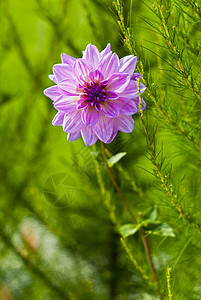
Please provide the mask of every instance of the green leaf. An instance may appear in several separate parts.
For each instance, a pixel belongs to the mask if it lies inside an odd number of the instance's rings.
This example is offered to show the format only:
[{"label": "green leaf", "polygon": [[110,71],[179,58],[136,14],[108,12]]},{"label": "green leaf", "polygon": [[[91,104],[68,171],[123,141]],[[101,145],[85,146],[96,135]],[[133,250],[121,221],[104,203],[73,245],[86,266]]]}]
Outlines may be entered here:
[{"label": "green leaf", "polygon": [[116,163],[128,153],[124,152],[121,152],[119,153],[118,153],[110,158],[110,159],[107,160],[109,168],[110,167],[111,167]]},{"label": "green leaf", "polygon": [[165,223],[163,223],[154,230],[150,232],[150,231],[148,232],[153,234],[155,235],[164,236],[175,237],[175,235],[172,228],[167,224]]},{"label": "green leaf", "polygon": [[99,153],[95,151],[90,151],[90,154],[96,159],[98,157]]},{"label": "green leaf", "polygon": [[154,207],[148,208],[143,214],[143,218],[145,221],[146,219],[148,223],[155,223],[155,221],[157,217],[157,209],[154,205]]},{"label": "green leaf", "polygon": [[141,226],[141,224],[136,225],[134,224],[126,224],[120,227],[120,231],[123,237],[125,238],[136,233],[139,229]]},{"label": "green leaf", "polygon": [[149,218],[147,219],[150,219],[153,223],[156,219],[157,215],[157,210],[155,206],[150,213]]}]

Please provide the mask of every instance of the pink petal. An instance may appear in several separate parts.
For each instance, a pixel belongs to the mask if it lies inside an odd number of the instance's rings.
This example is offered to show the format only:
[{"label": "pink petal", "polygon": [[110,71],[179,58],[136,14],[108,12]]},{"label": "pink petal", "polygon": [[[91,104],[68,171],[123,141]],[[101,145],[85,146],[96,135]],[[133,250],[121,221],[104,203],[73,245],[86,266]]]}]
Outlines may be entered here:
[{"label": "pink petal", "polygon": [[[86,107],[89,105],[88,101],[83,101],[81,103],[78,103],[78,105],[77,105],[76,109],[80,110],[79,109],[82,109]],[[79,102],[79,101],[78,101]]]},{"label": "pink petal", "polygon": [[98,83],[99,83],[99,82],[104,80],[104,77],[102,73],[98,70],[93,70],[95,71],[91,71],[89,74],[89,77],[93,82]]},{"label": "pink petal", "polygon": [[124,91],[129,84],[130,80],[130,76],[128,74],[124,73],[113,73],[108,79],[107,91],[108,90],[112,90],[118,93],[120,93]]},{"label": "pink petal", "polygon": [[115,128],[123,132],[128,133],[132,132],[134,128],[134,121],[131,116],[126,116],[121,114],[118,118],[114,119],[114,124]]},{"label": "pink petal", "polygon": [[95,103],[95,106],[94,106],[97,111],[101,111],[102,109],[102,105],[99,103]]},{"label": "pink petal", "polygon": [[106,95],[107,97],[107,99],[111,100],[115,100],[119,97],[117,93],[111,91],[107,91]]},{"label": "pink petal", "polygon": [[83,123],[81,119],[81,114],[80,110],[77,110],[74,112],[69,116],[70,115],[65,115],[63,125],[63,129],[65,132],[72,133],[77,133],[75,132],[80,131],[83,126]]},{"label": "pink petal", "polygon": [[56,78],[58,82],[63,81],[61,80],[72,79],[74,78],[74,74],[72,72],[72,66],[67,64],[55,64],[53,67],[53,71]]},{"label": "pink petal", "polygon": [[[138,109],[138,113],[139,111],[139,97],[135,97],[137,98],[132,99],[132,103],[133,101]],[[144,100],[143,99],[142,97],[141,101],[142,99],[142,103],[143,105],[142,110],[144,110],[146,106],[146,104]]]},{"label": "pink petal", "polygon": [[93,127],[85,126],[84,126],[81,131],[82,136],[85,144],[87,145],[85,146],[90,146],[94,144],[97,140],[98,139],[92,128]]},{"label": "pink petal", "polygon": [[76,60],[73,67],[75,76],[78,78],[82,76],[82,77],[87,78],[88,78],[88,75],[90,71],[90,67],[88,63],[84,59],[80,58],[78,59],[76,59]]},{"label": "pink petal", "polygon": [[113,132],[110,138],[107,142],[107,143],[111,143],[116,136],[118,132],[118,129],[117,131],[114,127]]},{"label": "pink petal", "polygon": [[62,93],[57,85],[53,85],[55,86],[52,86],[44,90],[44,94],[52,100],[54,101],[54,100],[58,98],[61,94]]},{"label": "pink petal", "polygon": [[140,90],[141,94],[146,90],[146,86],[144,84],[140,83]]},{"label": "pink petal", "polygon": [[90,105],[83,110],[81,115],[83,123],[87,126],[91,126],[95,125],[98,121],[99,117],[99,114],[96,109],[92,107]]},{"label": "pink petal", "polygon": [[132,55],[128,55],[130,56],[126,56],[120,59],[120,68],[119,72],[121,72],[129,74],[131,76],[133,75],[136,65],[137,61],[137,57]]},{"label": "pink petal", "polygon": [[[129,99],[127,102],[126,100],[121,98],[120,96],[119,99],[115,101],[115,105],[116,104],[118,105],[120,109],[120,113],[124,115],[132,115],[136,113],[138,113],[138,109],[136,104],[133,100]],[[139,100],[138,101],[139,103]]]},{"label": "pink petal", "polygon": [[76,60],[75,58],[64,53],[62,53],[61,56],[62,63],[65,64],[73,65]]},{"label": "pink petal", "polygon": [[130,99],[135,97],[138,96],[138,92],[137,83],[136,81],[131,80],[129,84],[124,91],[120,93],[120,96],[123,100],[123,98]]},{"label": "pink petal", "polygon": [[58,112],[55,116],[52,122],[53,125],[56,126],[62,126],[63,124],[63,122],[65,114],[66,113]]},{"label": "pink petal", "polygon": [[103,58],[98,66],[98,68],[104,76],[106,78],[108,78],[110,75],[119,71],[119,59],[116,53],[109,52],[104,58]]},{"label": "pink petal", "polygon": [[106,117],[103,113],[101,115],[100,113],[99,121],[93,126],[93,130],[96,134],[100,140],[106,143],[111,137],[113,132],[113,121],[114,119]]},{"label": "pink petal", "polygon": [[131,80],[135,80],[135,81],[142,78],[142,75],[139,73],[135,73],[131,76]]},{"label": "pink petal", "polygon": [[56,84],[57,84],[57,80],[55,76],[51,74],[47,76],[51,79],[49,80],[51,80]]},{"label": "pink petal", "polygon": [[111,52],[111,47],[110,43],[108,43],[105,49],[100,53],[102,57],[103,57],[109,53]]},{"label": "pink petal", "polygon": [[94,68],[96,68],[99,62],[101,57],[99,52],[96,46],[92,45],[93,44],[88,44],[85,51],[83,51],[83,59],[86,59],[90,65]]},{"label": "pink petal", "polygon": [[69,113],[73,112],[76,108],[77,102],[79,98],[80,97],[70,96],[63,95],[61,96],[55,100],[54,105],[54,106],[56,109],[65,113]]},{"label": "pink petal", "polygon": [[119,113],[119,108],[117,104],[110,102],[104,102],[106,103],[102,103],[102,112],[107,116],[111,118],[115,118],[118,117],[120,112]]},{"label": "pink petal", "polygon": [[64,90],[68,95],[79,95],[79,89],[78,89],[76,81],[72,79],[71,80],[69,79],[65,80],[62,81],[58,84],[60,88]]},{"label": "pink petal", "polygon": [[71,142],[76,140],[81,136],[81,132],[79,131],[75,133],[68,133],[67,140],[69,140]]},{"label": "pink petal", "polygon": [[[133,80],[131,80],[129,84],[126,88],[121,94],[120,92],[120,97],[123,98],[131,99],[132,97],[132,99],[136,97],[138,97],[138,93],[137,82]],[[146,88],[144,84],[140,83],[141,95],[146,89]]]}]

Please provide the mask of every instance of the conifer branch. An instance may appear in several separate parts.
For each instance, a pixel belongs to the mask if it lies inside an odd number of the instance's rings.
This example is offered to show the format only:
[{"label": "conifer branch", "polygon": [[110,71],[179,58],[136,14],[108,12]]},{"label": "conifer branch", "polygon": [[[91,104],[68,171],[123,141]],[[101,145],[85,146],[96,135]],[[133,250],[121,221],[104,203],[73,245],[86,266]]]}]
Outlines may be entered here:
[{"label": "conifer branch", "polygon": [[[201,227],[189,216],[185,214],[180,205],[178,202],[179,198],[177,193],[175,189],[174,190],[172,184],[169,184],[168,180],[167,175],[164,175],[161,170],[161,166],[158,162],[157,159],[157,155],[155,151],[155,149],[152,144],[152,141],[149,134],[144,118],[142,111],[140,111],[140,116],[143,127],[144,134],[146,138],[148,148],[151,156],[150,160],[154,166],[155,167],[154,171],[154,175],[161,181],[162,188],[164,192],[170,199],[170,203],[171,205],[176,211],[182,219],[186,221],[201,232]],[[139,103],[141,98],[141,97],[139,80],[138,79],[138,83]]]},{"label": "conifer branch", "polygon": [[191,7],[196,14],[200,19],[201,16],[201,10],[198,6],[196,2],[193,0],[184,0],[185,3],[190,7]]},{"label": "conifer branch", "polygon": [[[164,110],[162,106],[157,102],[157,100],[153,85],[149,85],[149,84],[144,73],[144,66],[142,60],[141,60],[137,66],[137,71],[143,75],[142,80],[143,83],[145,84],[148,95],[154,104],[157,110],[165,121],[173,127],[175,131],[182,135],[183,136],[200,150],[201,150],[201,144],[187,133],[177,124],[175,122],[172,118],[172,117],[167,114]],[[121,0],[114,0],[113,2],[119,19],[118,22],[119,26],[124,37],[124,44],[125,46],[128,50],[130,54],[137,55],[136,49],[132,39],[131,30],[125,26],[125,23],[123,13],[123,7],[120,1]]]},{"label": "conifer branch", "polygon": [[184,65],[183,61],[182,61],[180,52],[177,48],[177,47],[174,43],[169,32],[166,19],[164,16],[163,9],[163,5],[158,4],[157,6],[155,3],[154,7],[155,11],[161,22],[161,31],[160,31],[163,37],[170,49],[174,56],[177,63],[176,68],[176,69],[180,75],[182,80],[187,87],[197,96],[200,101],[201,101],[201,96],[199,92],[196,87],[196,82],[192,77],[191,75],[191,80],[189,80],[189,76],[186,71],[186,67]]}]

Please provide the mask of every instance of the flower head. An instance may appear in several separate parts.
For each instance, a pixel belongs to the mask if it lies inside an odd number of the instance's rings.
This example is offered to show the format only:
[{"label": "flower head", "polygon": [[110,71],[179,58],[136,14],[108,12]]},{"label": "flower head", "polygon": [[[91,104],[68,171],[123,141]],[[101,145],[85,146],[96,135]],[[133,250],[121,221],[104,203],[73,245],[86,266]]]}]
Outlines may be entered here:
[{"label": "flower head", "polygon": [[[88,147],[93,144],[99,139],[106,143],[110,143],[115,137],[118,131],[129,133],[134,130],[134,122],[132,115],[139,111],[139,101],[137,83],[138,78],[143,77],[139,74],[134,72],[137,61],[137,57],[130,55],[119,59],[116,53],[112,53],[109,43],[101,53],[94,45],[89,44],[83,54],[82,58],[76,59],[66,54],[61,54],[62,63],[53,66],[54,75],[49,75],[49,77],[56,85],[46,89],[43,93],[53,101],[54,106],[58,111],[53,120],[53,125],[62,126],[64,131],[68,133],[67,139],[72,142],[81,136]],[[141,83],[141,93],[145,91],[145,86]],[[143,100],[143,110],[146,104]]]}]

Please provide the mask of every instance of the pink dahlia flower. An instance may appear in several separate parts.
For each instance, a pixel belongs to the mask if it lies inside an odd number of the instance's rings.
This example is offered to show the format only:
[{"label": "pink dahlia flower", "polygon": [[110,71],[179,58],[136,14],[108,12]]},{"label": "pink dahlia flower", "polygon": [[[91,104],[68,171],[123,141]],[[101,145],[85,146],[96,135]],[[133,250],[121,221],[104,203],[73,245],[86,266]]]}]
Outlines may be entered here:
[{"label": "pink dahlia flower", "polygon": [[[133,131],[134,127],[134,122],[132,115],[138,112],[139,100],[137,86],[137,80],[142,77],[139,73],[134,73],[137,61],[137,57],[130,55],[119,59],[116,53],[112,53],[109,43],[101,53],[94,45],[89,44],[83,52],[83,57],[76,59],[66,54],[61,54],[62,63],[53,65],[54,75],[49,75],[49,78],[57,85],[47,88],[43,93],[52,100],[54,106],[58,112],[52,121],[53,125],[62,126],[64,131],[68,133],[67,140],[72,141],[77,140],[81,135],[87,147],[93,144],[99,139],[105,143],[110,143],[115,137],[118,131],[129,133]],[[141,93],[145,91],[145,86],[141,83]],[[145,102],[143,101],[143,108],[145,108]]]}]

